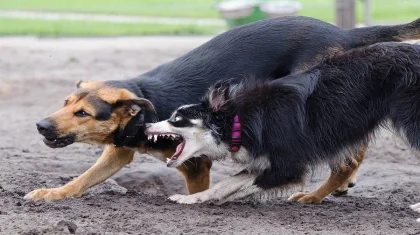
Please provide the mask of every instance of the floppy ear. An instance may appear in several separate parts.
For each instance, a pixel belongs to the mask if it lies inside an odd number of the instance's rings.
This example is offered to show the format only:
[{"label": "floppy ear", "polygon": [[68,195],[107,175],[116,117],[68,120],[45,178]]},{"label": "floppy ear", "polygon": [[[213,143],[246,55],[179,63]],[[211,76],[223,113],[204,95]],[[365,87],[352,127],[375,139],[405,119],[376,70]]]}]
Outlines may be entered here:
[{"label": "floppy ear", "polygon": [[[116,102],[121,104],[132,118],[125,126],[120,126],[117,131],[114,137],[113,144],[118,147],[126,146],[130,147],[134,147],[138,146],[138,141],[144,133],[145,129],[144,122],[148,115],[153,116],[157,115],[153,105],[149,100],[142,98],[131,98],[133,99],[120,100]],[[145,112],[141,108],[145,108],[150,111],[152,114]]]},{"label": "floppy ear", "polygon": [[152,103],[148,100],[144,98],[135,98],[133,99],[123,100],[117,101],[120,103],[125,106],[127,110],[131,116],[136,116],[142,108],[145,108],[150,111],[154,113],[156,113],[155,109]]},{"label": "floppy ear", "polygon": [[306,101],[308,98],[314,91],[319,83],[318,84],[319,78],[320,76],[317,74],[309,73],[304,73],[302,74],[290,75],[282,78],[279,80],[279,84],[283,84],[285,86],[291,87],[295,89],[300,96],[303,101]]},{"label": "floppy ear", "polygon": [[230,100],[231,97],[235,92],[239,86],[239,84],[235,83],[233,79],[229,79],[231,80],[220,81],[216,82],[209,90],[207,94],[207,98],[209,102],[210,106],[211,109],[216,112],[218,111],[222,111],[228,109],[231,103]]}]

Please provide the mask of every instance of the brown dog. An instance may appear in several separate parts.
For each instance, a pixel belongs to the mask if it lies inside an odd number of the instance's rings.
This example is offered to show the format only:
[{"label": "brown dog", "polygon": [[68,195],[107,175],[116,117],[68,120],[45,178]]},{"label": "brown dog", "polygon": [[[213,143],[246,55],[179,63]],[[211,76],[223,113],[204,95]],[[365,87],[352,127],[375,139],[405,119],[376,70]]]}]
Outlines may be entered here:
[{"label": "brown dog", "polygon": [[[174,153],[173,149],[163,149],[155,151],[146,147],[146,142],[139,144],[137,148],[118,148],[113,145],[115,130],[125,127],[129,121],[139,113],[142,108],[154,112],[154,106],[148,99],[139,98],[131,92],[125,89],[113,87],[103,82],[78,82],[78,89],[66,99],[63,108],[37,124],[39,131],[47,138],[43,141],[49,146],[54,148],[64,146],[75,142],[108,145],[102,155],[92,167],[79,177],[62,187],[49,189],[39,189],[31,192],[24,197],[28,199],[38,200],[42,198],[49,200],[58,200],[67,197],[78,197],[87,189],[107,179],[123,167],[131,162],[136,151],[141,153],[152,152],[163,162]],[[190,162],[178,168],[186,180],[189,193],[193,193],[203,191],[209,187],[209,170],[211,166],[211,161],[198,159],[197,162]],[[108,107],[103,102],[114,105],[113,110],[109,113]],[[103,115],[107,116],[106,120],[98,121],[104,119]]]}]

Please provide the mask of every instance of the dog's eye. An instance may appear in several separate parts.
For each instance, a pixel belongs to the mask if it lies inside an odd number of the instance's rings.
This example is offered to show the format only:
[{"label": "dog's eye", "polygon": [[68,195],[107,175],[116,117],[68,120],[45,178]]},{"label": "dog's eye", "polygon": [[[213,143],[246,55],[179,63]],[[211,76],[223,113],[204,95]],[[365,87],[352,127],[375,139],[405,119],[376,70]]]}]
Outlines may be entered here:
[{"label": "dog's eye", "polygon": [[91,115],[83,110],[79,110],[81,111],[77,111],[74,115],[78,117],[84,117],[91,116]]},{"label": "dog's eye", "polygon": [[181,121],[182,119],[182,117],[180,116],[176,116],[174,119],[175,122]]}]

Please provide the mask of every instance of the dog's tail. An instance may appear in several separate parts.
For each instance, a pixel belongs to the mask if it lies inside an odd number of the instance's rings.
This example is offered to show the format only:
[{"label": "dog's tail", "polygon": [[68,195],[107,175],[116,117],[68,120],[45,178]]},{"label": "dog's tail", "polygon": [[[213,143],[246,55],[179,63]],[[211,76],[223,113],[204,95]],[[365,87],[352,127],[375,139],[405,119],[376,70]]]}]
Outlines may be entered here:
[{"label": "dog's tail", "polygon": [[390,26],[376,26],[352,29],[348,31],[350,37],[352,42],[352,48],[370,45],[375,43],[384,42],[397,42],[409,40],[420,40],[420,18],[410,23]]}]

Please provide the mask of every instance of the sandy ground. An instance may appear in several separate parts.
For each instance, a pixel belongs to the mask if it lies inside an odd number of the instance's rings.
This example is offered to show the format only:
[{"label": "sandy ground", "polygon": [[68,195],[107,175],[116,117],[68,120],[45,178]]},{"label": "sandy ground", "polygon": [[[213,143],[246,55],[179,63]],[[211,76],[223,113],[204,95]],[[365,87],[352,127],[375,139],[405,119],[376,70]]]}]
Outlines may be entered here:
[{"label": "sandy ground", "polygon": [[[147,155],[137,155],[134,162],[116,174],[113,179],[90,190],[82,198],[51,202],[27,202],[22,199],[24,194],[36,188],[60,186],[90,167],[101,153],[102,147],[77,144],[61,149],[50,149],[43,144],[35,128],[35,122],[61,106],[65,96],[75,89],[75,80],[125,79],[135,76],[176,57],[208,40],[200,37],[147,37],[146,38],[66,39],[4,38],[0,41],[0,234],[64,234],[68,233],[85,234],[308,234],[420,234],[420,224],[414,221],[418,215],[407,208],[411,203],[420,202],[420,173],[419,160],[389,132],[384,131],[370,147],[365,163],[361,166],[358,184],[344,197],[329,197],[320,205],[303,205],[286,201],[284,197],[264,204],[245,200],[219,206],[211,204],[179,205],[166,200],[168,195],[185,192],[182,178],[175,170],[167,168],[164,164]],[[237,167],[228,162],[217,163],[212,172],[213,183],[225,178],[234,173]],[[320,169],[305,189],[312,189],[325,179],[328,169]],[[285,197],[295,191],[285,193]]]}]

